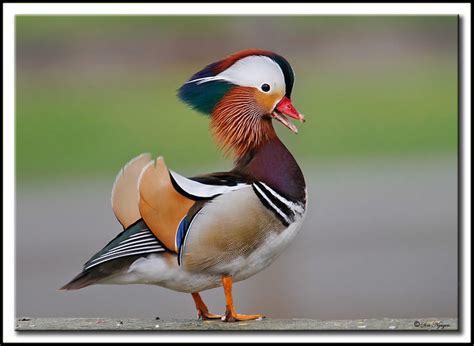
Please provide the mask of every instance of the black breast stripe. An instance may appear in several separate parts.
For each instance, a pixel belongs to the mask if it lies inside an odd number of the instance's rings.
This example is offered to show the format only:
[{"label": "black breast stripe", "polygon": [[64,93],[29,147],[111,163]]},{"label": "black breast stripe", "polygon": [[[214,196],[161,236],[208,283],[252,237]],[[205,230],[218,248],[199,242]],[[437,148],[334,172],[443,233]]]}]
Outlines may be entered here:
[{"label": "black breast stripe", "polygon": [[252,185],[255,192],[263,204],[274,213],[277,218],[285,225],[287,226],[293,222],[294,222],[297,215],[299,216],[303,215],[304,211],[304,207],[302,203],[296,202],[289,200],[276,191],[272,189],[264,183],[260,182],[254,182]]},{"label": "black breast stripe", "polygon": [[256,185],[261,189],[268,199],[270,199],[273,204],[281,211],[291,220],[293,221],[294,217],[294,212],[285,204],[279,199],[272,194],[264,185],[259,182],[255,182],[255,186]]},{"label": "black breast stripe", "polygon": [[287,227],[293,222],[294,218],[294,214],[286,214],[284,210],[280,209],[276,203],[275,205],[275,198],[272,196],[271,198],[267,193],[267,191],[256,183],[255,182],[252,186],[257,196],[265,207],[274,213],[277,218]]}]

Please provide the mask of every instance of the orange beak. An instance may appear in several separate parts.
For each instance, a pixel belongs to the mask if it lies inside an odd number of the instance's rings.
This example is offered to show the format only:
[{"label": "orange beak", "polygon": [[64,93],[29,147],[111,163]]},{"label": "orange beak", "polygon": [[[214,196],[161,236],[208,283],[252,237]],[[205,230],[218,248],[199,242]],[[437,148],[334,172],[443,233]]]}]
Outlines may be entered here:
[{"label": "orange beak", "polygon": [[274,118],[280,122],[285,126],[291,130],[292,132],[297,133],[298,131],[295,125],[290,122],[285,116],[298,120],[303,123],[305,122],[304,116],[296,110],[289,98],[285,96],[280,101],[276,106],[271,115]]}]

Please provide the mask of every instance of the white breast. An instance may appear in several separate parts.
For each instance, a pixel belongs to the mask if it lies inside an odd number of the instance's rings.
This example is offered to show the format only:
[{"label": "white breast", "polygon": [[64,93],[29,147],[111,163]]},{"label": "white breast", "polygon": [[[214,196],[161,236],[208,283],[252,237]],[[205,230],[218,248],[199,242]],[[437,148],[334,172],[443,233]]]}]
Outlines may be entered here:
[{"label": "white breast", "polygon": [[239,281],[247,279],[265,268],[273,262],[288,246],[292,241],[302,226],[304,220],[305,214],[304,214],[283,231],[280,233],[275,233],[268,237],[264,243],[249,256],[245,258],[241,257],[226,265],[226,269],[233,273],[233,277],[234,281]]}]

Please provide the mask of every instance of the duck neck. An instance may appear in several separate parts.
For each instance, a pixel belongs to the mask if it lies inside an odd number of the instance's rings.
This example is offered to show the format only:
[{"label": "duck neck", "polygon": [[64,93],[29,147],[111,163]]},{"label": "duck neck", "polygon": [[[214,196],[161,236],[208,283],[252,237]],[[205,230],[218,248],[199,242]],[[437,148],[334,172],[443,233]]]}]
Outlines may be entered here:
[{"label": "duck neck", "polygon": [[276,135],[257,148],[250,151],[236,162],[236,166],[234,171],[250,176],[255,179],[263,182],[280,193],[295,201],[305,202],[306,195],[305,182],[301,169],[292,155]]}]

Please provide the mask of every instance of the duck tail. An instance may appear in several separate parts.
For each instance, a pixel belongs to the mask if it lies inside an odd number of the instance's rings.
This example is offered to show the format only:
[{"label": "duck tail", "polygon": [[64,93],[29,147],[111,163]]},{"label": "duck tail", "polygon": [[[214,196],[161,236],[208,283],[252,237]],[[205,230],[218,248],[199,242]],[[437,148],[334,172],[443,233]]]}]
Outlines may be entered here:
[{"label": "duck tail", "polygon": [[58,289],[61,290],[75,290],[83,288],[96,283],[105,276],[98,275],[97,271],[91,270],[89,271],[85,271],[80,273],[75,277],[68,283]]}]

